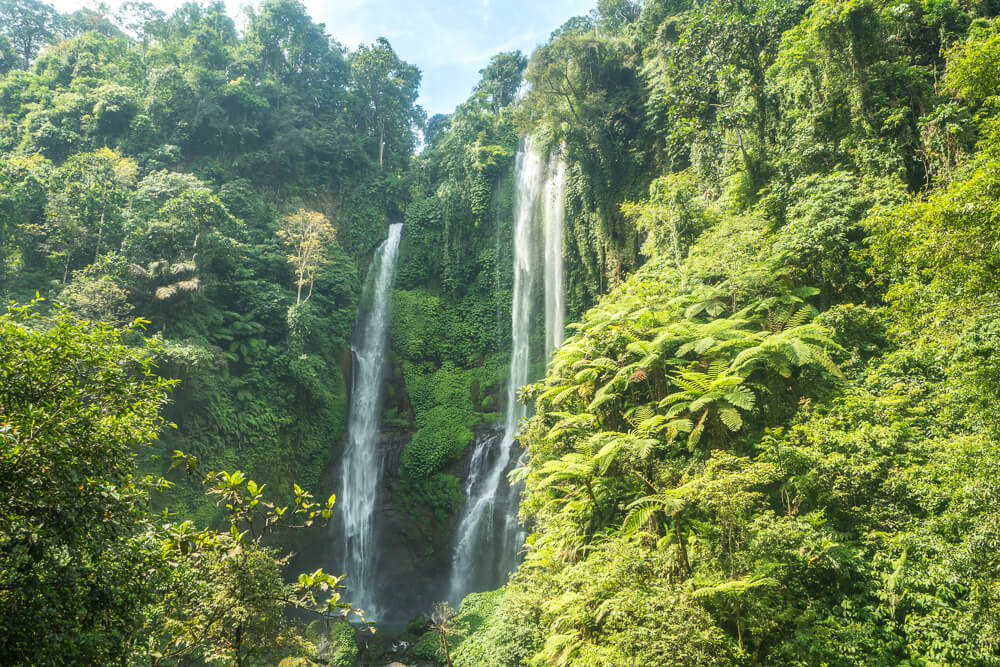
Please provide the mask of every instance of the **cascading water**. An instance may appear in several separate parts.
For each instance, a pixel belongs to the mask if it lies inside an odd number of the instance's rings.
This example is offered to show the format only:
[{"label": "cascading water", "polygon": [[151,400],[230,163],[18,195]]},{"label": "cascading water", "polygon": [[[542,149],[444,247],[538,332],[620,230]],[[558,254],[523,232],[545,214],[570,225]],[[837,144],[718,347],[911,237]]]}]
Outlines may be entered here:
[{"label": "cascading water", "polygon": [[566,176],[566,164],[559,156],[553,155],[549,161],[547,175],[542,193],[543,201],[544,240],[545,308],[545,354],[550,354],[562,344],[565,327],[564,316],[565,312],[563,279],[563,249],[564,208]]},{"label": "cascading water", "polygon": [[341,482],[338,495],[338,501],[344,547],[343,570],[348,574],[347,581],[353,604],[364,610],[368,619],[378,618],[374,592],[374,569],[375,559],[373,518],[376,510],[382,467],[376,447],[381,409],[381,393],[385,368],[390,292],[393,282],[402,229],[402,223],[389,225],[388,237],[376,250],[362,294],[362,303],[367,306],[356,323],[352,339],[352,351],[354,366],[347,441],[341,466]]},{"label": "cascading water", "polygon": [[[518,491],[509,487],[506,474],[518,460],[520,453],[514,439],[520,422],[526,415],[526,407],[516,399],[520,387],[528,383],[532,353],[530,340],[535,317],[539,277],[544,279],[546,356],[561,343],[563,332],[562,226],[566,168],[562,160],[554,156],[546,164],[534,150],[531,138],[527,137],[515,160],[514,262],[512,316],[512,346],[504,427],[476,441],[466,485],[466,505],[456,537],[449,601],[456,605],[469,591],[493,588],[503,583],[507,575],[516,565],[520,539],[517,522]],[[543,234],[542,245],[538,239],[540,230]]]},{"label": "cascading water", "polygon": [[[512,450],[511,443],[507,441],[506,429],[496,428],[477,438],[464,491],[467,499],[465,511],[457,534],[448,601],[456,605],[468,591],[481,587],[487,588],[502,580],[513,564],[503,548],[506,541],[506,520],[505,503],[500,502],[504,494],[501,477],[510,466]],[[488,550],[497,557],[491,559],[478,559],[481,550]]]}]

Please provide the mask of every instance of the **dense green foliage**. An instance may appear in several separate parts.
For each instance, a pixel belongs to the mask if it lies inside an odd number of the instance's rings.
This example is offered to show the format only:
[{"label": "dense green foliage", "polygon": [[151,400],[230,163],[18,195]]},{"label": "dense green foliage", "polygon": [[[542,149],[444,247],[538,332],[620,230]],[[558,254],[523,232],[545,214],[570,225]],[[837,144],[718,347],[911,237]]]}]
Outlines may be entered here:
[{"label": "dense green foliage", "polygon": [[[341,579],[318,570],[287,585],[280,567],[287,561],[262,541],[280,525],[304,527],[332,517],[333,496],[323,505],[313,502],[309,493],[294,485],[292,505],[277,507],[265,499],[262,487],[242,473],[207,473],[202,482],[227,514],[228,530],[199,529],[191,522],[151,511],[150,494],[170,492],[171,482],[136,473],[136,452],[153,444],[164,422],[159,413],[172,384],[153,373],[158,343],[124,344],[139,333],[132,324],[119,330],[108,324],[83,322],[63,311],[46,320],[31,306],[21,306],[0,315],[0,479],[4,480],[0,495],[0,662],[11,665],[101,664],[118,663],[178,665],[198,661],[222,661],[233,664],[271,664],[289,654],[315,656],[318,650],[288,624],[283,610],[290,607],[319,613],[326,623],[344,620],[351,610],[336,590]],[[173,458],[194,473],[197,460],[179,453]]]},{"label": "dense green foliage", "polygon": [[[4,480],[0,506],[0,655],[21,664],[54,664],[63,660],[94,663],[106,661],[125,650],[136,617],[152,602],[155,582],[147,579],[144,572],[157,566],[159,553],[145,526],[146,492],[134,473],[134,446],[149,446],[163,422],[158,413],[165,400],[168,383],[152,376],[150,356],[145,349],[123,346],[110,324],[89,328],[62,314],[50,329],[37,333],[28,328],[37,317],[27,306],[0,315],[0,479]],[[38,627],[59,628],[58,632],[39,634]]]},{"label": "dense green foliage", "polygon": [[[519,571],[498,591],[468,596],[458,611],[421,624],[416,656],[457,665],[1000,665],[998,501],[1000,123],[1000,6],[989,0],[775,0],[686,2],[601,0],[592,15],[570,19],[528,58],[516,51],[494,56],[466,103],[425,123],[415,101],[420,72],[397,58],[385,40],[346,53],[292,1],[271,0],[251,12],[241,34],[218,5],[187,5],[169,17],[139,5],[117,26],[95,12],[63,17],[30,0],[0,2],[0,56],[0,275],[6,295],[24,300],[39,290],[65,304],[50,320],[15,308],[3,321],[1,417],[0,490],[0,647],[18,663],[105,660],[125,654],[149,661],[354,662],[359,654],[348,626],[334,624],[331,638],[293,629],[281,608],[309,606],[334,619],[347,612],[313,597],[340,582],[319,571],[288,585],[263,534],[282,514],[243,473],[201,475],[221,505],[206,504],[187,479],[152,503],[182,509],[179,518],[155,516],[131,451],[148,471],[165,471],[171,449],[189,451],[212,468],[244,469],[287,495],[287,512],[306,521],[329,516],[292,477],[314,490],[344,427],[347,401],[345,344],[357,309],[359,277],[389,218],[405,222],[392,306],[391,363],[383,424],[405,433],[391,500],[408,522],[416,553],[442,560],[462,501],[460,470],[475,431],[499,420],[510,340],[512,168],[520,136],[568,163],[564,254],[571,335],[521,395],[534,409],[519,435],[530,455],[511,477],[525,486],[520,513],[530,532]],[[149,320],[155,344],[126,329],[127,347],[114,329],[137,315]],[[181,380],[162,415],[179,426],[155,441],[166,380]],[[20,609],[61,631],[45,642],[23,625]],[[191,517],[224,521],[232,532],[196,529]]]},{"label": "dense green foliage", "polygon": [[[586,313],[550,364],[546,378],[523,393],[536,409],[520,436],[533,456],[514,476],[527,484],[521,514],[533,527],[523,564],[475,632],[458,643],[457,665],[584,664],[997,664],[996,557],[996,336],[997,89],[1000,85],[993,6],[940,3],[667,3],[602,2],[593,18],[569,23],[529,63],[531,131],[563,146],[573,176],[604,201],[567,200],[571,218],[597,214],[603,235],[589,238],[627,251],[640,250],[646,262]],[[648,183],[648,193],[634,191],[625,177]],[[624,113],[637,98],[643,111]]]},{"label": "dense green foliage", "polygon": [[[385,40],[348,53],[293,0],[274,0],[252,10],[241,33],[220,4],[187,4],[168,17],[151,6],[130,3],[117,17],[60,16],[40,2],[5,1],[0,30],[23,58],[0,79],[0,295],[24,300],[38,291],[83,317],[117,323],[142,315],[164,339],[161,373],[182,380],[165,415],[179,426],[145,457],[148,470],[163,472],[171,448],[192,452],[214,467],[242,468],[284,490],[293,477],[313,489],[335,453],[347,420],[346,341],[354,321],[361,267],[384,234],[386,220],[401,217],[404,169],[408,166],[421,113],[414,103],[420,72],[399,60]],[[175,507],[205,515],[213,511],[193,484],[174,496]],[[296,222],[322,213],[330,223],[310,246],[294,233]]]}]

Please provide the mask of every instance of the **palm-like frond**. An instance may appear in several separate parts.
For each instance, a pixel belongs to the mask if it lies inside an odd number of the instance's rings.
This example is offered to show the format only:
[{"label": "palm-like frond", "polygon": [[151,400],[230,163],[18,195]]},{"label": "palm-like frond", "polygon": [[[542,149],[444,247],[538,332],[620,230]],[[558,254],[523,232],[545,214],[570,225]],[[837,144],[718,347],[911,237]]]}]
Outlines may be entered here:
[{"label": "palm-like frond", "polygon": [[584,413],[573,415],[566,413],[554,413],[561,418],[548,432],[548,438],[555,440],[561,438],[569,434],[576,434],[582,431],[592,429],[596,424],[597,420],[596,416],[588,413]]},{"label": "palm-like frond", "polygon": [[817,325],[810,323],[790,328],[765,336],[758,344],[742,351],[733,359],[731,367],[735,372],[746,375],[761,367],[771,368],[784,377],[789,377],[793,369],[807,365],[815,365],[838,377],[842,377],[842,373],[827,353],[826,349],[839,349],[838,345],[831,339],[825,329]]},{"label": "palm-like frond", "polygon": [[693,593],[694,597],[712,597],[717,596],[736,597],[753,590],[763,588],[775,588],[781,585],[778,580],[768,577],[756,577],[744,579],[733,579],[698,588]]},{"label": "palm-like frond", "polygon": [[661,493],[643,497],[633,502],[626,508],[628,513],[623,524],[623,531],[627,534],[633,534],[641,527],[648,524],[649,520],[658,512],[669,514],[679,511],[683,508],[683,501],[675,495],[668,493]]},{"label": "palm-like frond", "polygon": [[751,411],[754,407],[756,398],[753,392],[747,386],[739,386],[734,388],[723,396],[724,400],[736,407],[745,411]]},{"label": "palm-like frond", "polygon": [[687,443],[689,450],[693,452],[695,449],[705,429],[705,422],[709,412],[708,410],[704,410],[697,422],[689,433]]}]

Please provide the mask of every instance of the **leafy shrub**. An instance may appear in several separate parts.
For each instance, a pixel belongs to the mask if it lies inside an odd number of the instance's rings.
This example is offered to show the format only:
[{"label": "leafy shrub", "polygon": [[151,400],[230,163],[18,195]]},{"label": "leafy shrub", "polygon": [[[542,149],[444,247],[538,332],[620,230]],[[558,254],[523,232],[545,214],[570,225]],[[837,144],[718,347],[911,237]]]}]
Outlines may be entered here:
[{"label": "leafy shrub", "polygon": [[349,623],[343,622],[334,624],[330,631],[330,638],[334,648],[332,659],[332,664],[336,667],[352,667],[357,664],[357,659],[359,654],[359,650],[355,638],[355,630]]}]

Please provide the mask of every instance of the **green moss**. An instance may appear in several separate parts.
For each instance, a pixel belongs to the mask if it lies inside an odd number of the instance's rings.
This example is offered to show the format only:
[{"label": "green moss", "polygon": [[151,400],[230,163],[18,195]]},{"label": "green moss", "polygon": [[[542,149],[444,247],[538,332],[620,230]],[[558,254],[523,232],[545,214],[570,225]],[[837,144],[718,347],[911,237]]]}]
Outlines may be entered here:
[{"label": "green moss", "polygon": [[449,463],[460,458],[466,447],[472,440],[473,432],[461,422],[468,415],[459,408],[440,405],[423,414],[422,419],[426,424],[416,432],[403,454],[400,467],[401,475],[408,480],[413,481],[428,477]]},{"label": "green moss", "polygon": [[[464,499],[459,478],[452,475],[443,473],[437,473],[425,479],[403,479],[396,500],[412,518],[433,529],[437,534],[433,537],[443,537],[449,519],[461,508]],[[434,545],[430,545],[433,551]]]},{"label": "green moss", "polygon": [[413,650],[415,656],[419,658],[439,664],[445,664],[445,658],[444,652],[441,646],[439,633],[435,632],[428,632],[422,636],[415,644]]},{"label": "green moss", "polygon": [[[394,350],[400,359],[400,368],[412,413],[413,437],[401,456],[396,503],[424,533],[427,553],[433,553],[446,544],[453,515],[461,508],[463,499],[458,478],[444,473],[450,465],[460,459],[473,438],[473,427],[487,420],[495,420],[503,365],[496,354],[483,357],[481,344],[482,326],[474,322],[487,306],[469,295],[458,308],[426,290],[396,290],[391,335]],[[401,423],[403,415],[391,411],[385,416],[393,423]],[[494,260],[490,255],[483,262],[490,266]]]}]

